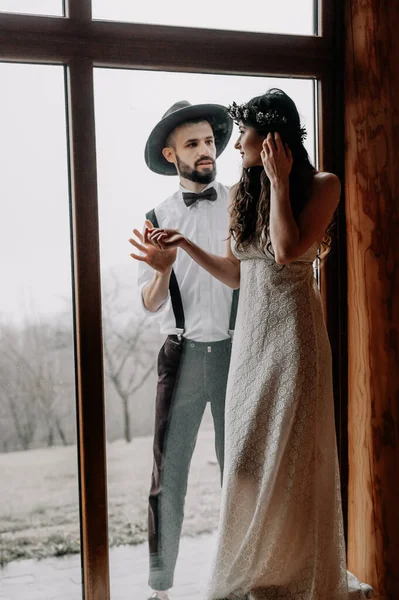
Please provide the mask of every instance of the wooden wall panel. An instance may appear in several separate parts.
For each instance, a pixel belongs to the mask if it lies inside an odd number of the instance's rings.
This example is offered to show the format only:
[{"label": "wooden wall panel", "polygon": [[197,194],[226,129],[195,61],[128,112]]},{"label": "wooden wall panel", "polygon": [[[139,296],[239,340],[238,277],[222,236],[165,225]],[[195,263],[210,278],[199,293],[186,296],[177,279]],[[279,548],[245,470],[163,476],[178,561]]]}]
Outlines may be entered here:
[{"label": "wooden wall panel", "polygon": [[346,0],[345,132],[346,136],[346,205],[348,268],[348,337],[349,369],[348,408],[349,465],[348,564],[358,577],[374,586],[380,598],[399,599],[399,226],[399,3],[395,0]]}]

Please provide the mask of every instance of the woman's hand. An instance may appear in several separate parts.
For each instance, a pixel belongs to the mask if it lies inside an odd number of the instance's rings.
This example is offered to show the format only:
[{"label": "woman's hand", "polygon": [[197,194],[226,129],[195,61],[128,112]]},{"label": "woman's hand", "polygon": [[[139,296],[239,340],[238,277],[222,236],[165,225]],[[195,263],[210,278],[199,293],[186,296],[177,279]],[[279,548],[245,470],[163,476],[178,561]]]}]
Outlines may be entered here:
[{"label": "woman's hand", "polygon": [[283,145],[280,135],[276,133],[274,135],[270,132],[262,144],[261,158],[266,173],[272,185],[275,185],[279,183],[288,183],[293,161],[292,154],[287,144]]},{"label": "woman's hand", "polygon": [[146,220],[145,226],[144,236],[136,229],[132,230],[136,238],[130,238],[129,241],[133,246],[141,252],[141,254],[131,253],[130,256],[136,260],[147,263],[152,268],[162,274],[166,274],[170,272],[176,259],[177,250],[174,248],[170,248],[167,250],[161,252],[159,248],[149,241],[148,236],[148,231],[156,231],[150,221]]},{"label": "woman's hand", "polygon": [[154,228],[150,229],[146,229],[145,234],[145,238],[153,245],[160,250],[165,251],[174,248],[182,247],[186,241],[185,236],[180,233],[177,229],[169,229]]}]

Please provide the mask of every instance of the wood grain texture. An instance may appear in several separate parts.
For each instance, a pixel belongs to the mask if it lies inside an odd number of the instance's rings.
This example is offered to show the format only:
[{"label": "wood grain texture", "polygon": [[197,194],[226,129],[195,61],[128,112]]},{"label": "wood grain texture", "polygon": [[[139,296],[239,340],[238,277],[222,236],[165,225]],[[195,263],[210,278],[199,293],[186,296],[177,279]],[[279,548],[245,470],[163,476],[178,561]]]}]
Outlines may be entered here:
[{"label": "wood grain texture", "polygon": [[348,406],[349,460],[348,565],[359,577],[374,586],[380,598],[399,599],[399,311],[399,69],[399,5],[397,0],[346,0],[346,104],[346,203],[348,270],[349,401]]},{"label": "wood grain texture", "polygon": [[104,384],[102,352],[102,327],[97,189],[93,77],[92,62],[88,59],[72,62],[68,70],[68,114],[72,195],[72,217],[74,304],[75,321],[77,398],[78,402],[78,436],[82,555],[84,600],[110,600],[109,577],[105,440]]},{"label": "wood grain texture", "polygon": [[318,77],[330,71],[333,58],[329,41],[321,37],[278,34],[246,33],[231,31],[100,21],[84,21],[83,5],[81,13],[75,10],[76,19],[6,14],[0,15],[0,60],[32,60],[38,62],[61,62],[66,63],[75,58],[91,58],[95,66],[126,67],[187,72],[206,72],[240,74]]}]

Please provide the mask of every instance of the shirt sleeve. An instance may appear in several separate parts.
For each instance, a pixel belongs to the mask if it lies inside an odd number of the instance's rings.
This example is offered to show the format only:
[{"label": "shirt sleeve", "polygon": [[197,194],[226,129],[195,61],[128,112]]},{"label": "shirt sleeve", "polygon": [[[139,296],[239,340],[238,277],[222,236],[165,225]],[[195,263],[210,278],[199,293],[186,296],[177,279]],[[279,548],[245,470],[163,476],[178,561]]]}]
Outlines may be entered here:
[{"label": "shirt sleeve", "polygon": [[154,274],[154,270],[144,262],[140,261],[138,265],[138,283],[139,303],[142,311],[145,315],[150,316],[156,316],[160,314],[166,307],[168,304],[170,294],[168,290],[168,297],[156,312],[149,311],[144,304],[142,292],[144,287],[152,280]]}]

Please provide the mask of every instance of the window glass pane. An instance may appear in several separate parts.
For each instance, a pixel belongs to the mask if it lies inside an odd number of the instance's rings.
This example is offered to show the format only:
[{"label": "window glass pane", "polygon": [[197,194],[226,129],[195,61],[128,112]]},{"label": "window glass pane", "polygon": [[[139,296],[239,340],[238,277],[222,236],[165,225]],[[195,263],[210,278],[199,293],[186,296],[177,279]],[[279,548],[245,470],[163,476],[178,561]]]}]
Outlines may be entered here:
[{"label": "window glass pane", "polygon": [[64,16],[63,0],[0,0],[0,12],[5,12],[25,14],[29,14],[51,16]]},{"label": "window glass pane", "polygon": [[0,263],[1,292],[0,297],[0,486],[2,491],[0,509],[0,597],[9,599],[66,598],[77,600],[81,598],[79,511],[71,277],[69,201],[65,111],[64,72],[62,67],[0,63],[0,129],[2,133],[0,148],[1,175],[0,180]]},{"label": "window glass pane", "polygon": [[305,35],[314,35],[314,0],[281,0],[277,3],[273,0],[253,0],[250,5],[235,5],[229,1],[217,2],[210,0],[205,0],[194,7],[188,7],[187,3],[182,0],[173,0],[166,2],[155,0],[144,2],[132,2],[128,0],[115,0],[111,3],[107,0],[93,0],[93,18],[120,21],[154,24],[244,31],[253,32],[285,33]]},{"label": "window glass pane", "polygon": [[[102,278],[107,428],[107,458],[111,580],[112,600],[127,600],[136,594],[144,598],[148,580],[147,512],[152,469],[157,355],[165,339],[160,333],[160,319],[146,318],[140,308],[137,278],[138,264],[128,256],[134,249],[128,242],[133,228],[142,229],[145,213],[160,204],[178,189],[178,178],[158,175],[148,169],[144,160],[144,148],[150,132],[166,111],[177,101],[185,99],[193,103],[242,103],[274,86],[280,87],[294,99],[308,133],[306,144],[312,162],[314,158],[314,82],[310,80],[285,79],[101,69],[95,69],[95,97]],[[200,428],[190,469],[180,550],[171,597],[203,598],[214,546],[220,499],[220,476],[215,450],[213,417],[208,403]],[[226,149],[217,161],[217,180],[227,185],[235,183],[241,175],[241,158],[234,145],[239,130],[234,126],[233,135]],[[228,230],[223,230],[223,252]]]}]

